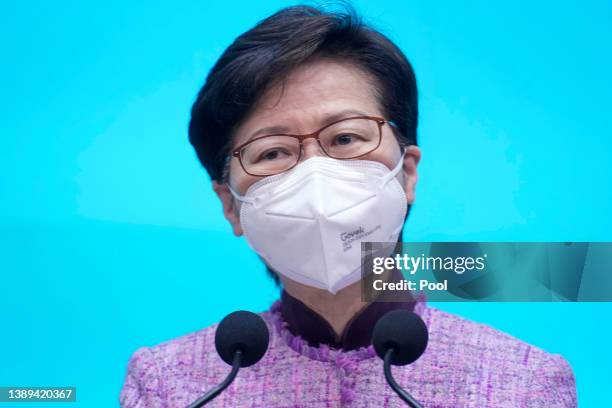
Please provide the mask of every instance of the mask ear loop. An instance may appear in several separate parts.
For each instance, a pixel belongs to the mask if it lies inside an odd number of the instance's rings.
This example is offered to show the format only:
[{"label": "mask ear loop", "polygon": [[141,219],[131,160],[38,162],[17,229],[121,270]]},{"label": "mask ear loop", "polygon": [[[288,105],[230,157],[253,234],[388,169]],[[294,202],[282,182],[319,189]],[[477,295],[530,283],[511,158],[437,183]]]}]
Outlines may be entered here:
[{"label": "mask ear loop", "polygon": [[232,195],[238,200],[242,202],[247,203],[254,205],[255,205],[256,200],[257,199],[249,197],[239,195],[227,182],[227,186]]},{"label": "mask ear loop", "polygon": [[384,176],[382,178],[383,185],[385,185],[393,178],[397,175],[402,168],[403,167],[403,163],[406,150],[404,146],[402,146],[402,152],[399,160],[395,167],[389,172]]},{"label": "mask ear loop", "polygon": [[[392,170],[382,178],[385,184],[395,177],[403,167],[403,163],[406,150],[405,146],[401,146],[402,151],[400,159],[393,170]],[[402,230],[404,226],[404,221],[393,231],[389,238],[390,240],[392,236],[398,235],[401,230]],[[402,190],[403,192],[403,187]]]}]

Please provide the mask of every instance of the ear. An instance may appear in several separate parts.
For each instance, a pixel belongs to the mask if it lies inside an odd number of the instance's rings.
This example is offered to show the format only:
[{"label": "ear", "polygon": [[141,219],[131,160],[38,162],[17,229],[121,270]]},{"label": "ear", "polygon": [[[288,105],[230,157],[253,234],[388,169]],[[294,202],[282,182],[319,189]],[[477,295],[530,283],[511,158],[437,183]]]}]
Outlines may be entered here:
[{"label": "ear", "polygon": [[213,189],[221,201],[222,202],[223,212],[225,217],[231,225],[234,233],[237,236],[241,236],[243,233],[240,223],[239,213],[239,209],[232,194],[231,193],[226,183],[219,183],[216,181],[212,181]]},{"label": "ear", "polygon": [[409,205],[413,204],[415,197],[415,189],[418,178],[417,167],[421,157],[420,149],[416,145],[411,145],[406,148],[404,156],[403,172],[404,184],[404,189],[406,193],[406,198]]}]

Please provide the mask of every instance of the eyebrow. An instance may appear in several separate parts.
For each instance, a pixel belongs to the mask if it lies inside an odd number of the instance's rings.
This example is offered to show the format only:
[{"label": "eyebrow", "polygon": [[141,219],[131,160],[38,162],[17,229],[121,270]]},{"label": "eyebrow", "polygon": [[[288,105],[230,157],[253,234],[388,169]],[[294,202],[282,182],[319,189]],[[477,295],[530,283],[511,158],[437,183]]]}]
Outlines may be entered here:
[{"label": "eyebrow", "polygon": [[[326,125],[341,119],[350,117],[355,116],[367,116],[369,115],[359,110],[351,109],[347,109],[341,111],[330,114],[325,115],[322,117],[320,122],[321,124],[320,128]],[[262,128],[252,133],[245,141],[246,142],[251,140],[259,136],[267,135],[280,134],[289,132],[290,128],[288,126],[280,125],[276,125]]]}]

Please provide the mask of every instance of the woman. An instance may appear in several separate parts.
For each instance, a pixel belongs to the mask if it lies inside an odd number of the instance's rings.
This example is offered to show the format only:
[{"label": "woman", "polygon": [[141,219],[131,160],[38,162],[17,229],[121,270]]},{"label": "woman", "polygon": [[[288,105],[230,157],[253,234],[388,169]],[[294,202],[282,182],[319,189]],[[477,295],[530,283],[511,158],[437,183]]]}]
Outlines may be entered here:
[{"label": "woman", "polygon": [[[388,407],[405,405],[387,384],[371,343],[373,326],[380,317],[394,309],[409,309],[420,315],[429,329],[429,344],[424,354],[412,365],[394,368],[394,376],[424,407],[576,407],[575,383],[571,369],[562,357],[545,352],[495,330],[431,308],[407,294],[403,302],[361,302],[359,241],[401,241],[404,222],[414,201],[420,151],[416,144],[418,107],[416,83],[412,67],[401,51],[383,35],[361,24],[353,14],[330,13],[312,7],[291,7],[276,13],[236,39],[212,69],[193,106],[188,136],[199,158],[213,180],[214,189],[222,203],[224,215],[237,236],[244,235],[253,249],[261,256],[273,278],[283,286],[281,299],[262,315],[270,331],[270,345],[262,360],[250,368],[241,370],[234,383],[209,405],[221,407]],[[140,348],[132,357],[121,396],[122,407],[184,407],[223,380],[230,369],[214,352],[214,326],[151,348]]]}]

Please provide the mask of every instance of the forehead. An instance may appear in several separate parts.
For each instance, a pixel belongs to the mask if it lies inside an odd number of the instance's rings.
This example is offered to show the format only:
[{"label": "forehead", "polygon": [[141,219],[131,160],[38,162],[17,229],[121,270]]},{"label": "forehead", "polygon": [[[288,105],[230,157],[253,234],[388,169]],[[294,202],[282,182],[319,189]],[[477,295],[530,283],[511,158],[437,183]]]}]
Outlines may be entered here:
[{"label": "forehead", "polygon": [[273,86],[260,97],[246,119],[235,131],[235,145],[247,140],[251,134],[266,127],[286,128],[286,131],[296,133],[309,133],[326,124],[326,118],[347,110],[358,111],[368,115],[381,115],[374,81],[362,70],[352,63],[327,60],[319,60],[307,64],[292,71],[283,82]]}]

